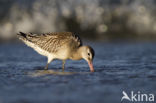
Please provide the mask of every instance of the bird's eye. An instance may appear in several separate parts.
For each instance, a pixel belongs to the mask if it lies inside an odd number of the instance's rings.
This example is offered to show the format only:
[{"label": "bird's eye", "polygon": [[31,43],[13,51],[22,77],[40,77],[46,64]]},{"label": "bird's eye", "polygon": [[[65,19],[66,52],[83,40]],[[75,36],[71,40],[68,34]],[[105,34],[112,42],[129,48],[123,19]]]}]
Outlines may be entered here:
[{"label": "bird's eye", "polygon": [[88,56],[90,56],[90,53],[88,53]]}]

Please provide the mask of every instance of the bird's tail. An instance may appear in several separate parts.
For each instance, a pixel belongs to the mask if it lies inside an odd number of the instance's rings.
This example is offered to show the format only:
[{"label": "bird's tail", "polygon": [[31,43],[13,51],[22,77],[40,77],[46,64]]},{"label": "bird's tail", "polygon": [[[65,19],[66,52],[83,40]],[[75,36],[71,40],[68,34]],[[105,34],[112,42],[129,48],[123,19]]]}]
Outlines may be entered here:
[{"label": "bird's tail", "polygon": [[31,38],[30,35],[31,37],[30,33],[26,33],[20,32],[18,34],[17,32],[17,37],[21,40],[27,45],[31,47],[35,47],[34,46],[31,41],[30,38]]},{"label": "bird's tail", "polygon": [[26,38],[26,33],[20,32],[16,34],[18,35],[17,36],[20,38],[21,37]]},{"label": "bird's tail", "polygon": [[22,32],[18,32],[20,33],[17,33],[17,37],[22,40],[27,40],[27,34]]}]

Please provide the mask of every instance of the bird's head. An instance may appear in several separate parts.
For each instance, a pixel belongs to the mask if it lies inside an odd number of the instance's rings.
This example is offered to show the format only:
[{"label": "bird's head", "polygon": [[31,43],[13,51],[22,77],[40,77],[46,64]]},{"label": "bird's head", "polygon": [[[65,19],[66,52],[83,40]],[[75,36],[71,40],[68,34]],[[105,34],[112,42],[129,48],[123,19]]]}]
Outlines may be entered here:
[{"label": "bird's head", "polygon": [[95,54],[93,48],[92,48],[89,46],[83,46],[83,48],[81,54],[83,59],[87,61],[90,68],[90,71],[93,72],[94,72],[93,63],[94,56]]}]

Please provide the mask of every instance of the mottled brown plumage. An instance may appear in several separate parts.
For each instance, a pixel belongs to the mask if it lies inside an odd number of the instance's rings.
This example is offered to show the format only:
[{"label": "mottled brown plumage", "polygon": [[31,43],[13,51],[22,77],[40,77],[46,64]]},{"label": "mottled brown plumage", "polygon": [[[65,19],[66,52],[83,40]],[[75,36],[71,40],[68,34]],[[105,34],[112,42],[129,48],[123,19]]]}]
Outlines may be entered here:
[{"label": "mottled brown plumage", "polygon": [[[65,60],[70,59],[74,60],[78,60],[83,58],[88,62],[92,61],[92,60],[94,56],[94,51],[91,47],[87,46],[82,46],[82,42],[78,35],[75,34],[71,32],[58,32],[50,33],[40,34],[26,33],[20,32],[18,35],[19,39],[20,39],[24,42],[29,46],[35,49],[40,54],[48,57],[48,63],[46,67],[46,69],[48,68],[48,64],[54,59],[59,59],[63,60],[63,67],[64,69]],[[89,55],[84,52],[90,53],[90,55]],[[85,56],[88,55],[89,57]]]},{"label": "mottled brown plumage", "polygon": [[[65,44],[69,45],[73,47],[73,48],[77,47],[82,46],[82,42],[78,35],[73,34],[75,33],[69,32],[56,32],[52,33],[39,34],[27,33],[28,34],[22,33],[25,34],[25,38],[23,39],[26,40],[33,43],[43,49],[49,52],[50,53],[55,53]],[[20,37],[22,40],[23,38],[24,37]],[[73,46],[71,45],[75,45]]]}]

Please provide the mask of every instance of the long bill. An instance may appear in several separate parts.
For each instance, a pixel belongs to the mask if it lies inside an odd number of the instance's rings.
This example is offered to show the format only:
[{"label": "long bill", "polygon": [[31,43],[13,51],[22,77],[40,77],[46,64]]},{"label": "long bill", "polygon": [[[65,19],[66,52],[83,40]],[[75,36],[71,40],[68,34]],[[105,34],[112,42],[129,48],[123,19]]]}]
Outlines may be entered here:
[{"label": "long bill", "polygon": [[93,64],[90,60],[88,63],[88,64],[90,68],[90,71],[93,72],[94,72],[94,69]]}]

